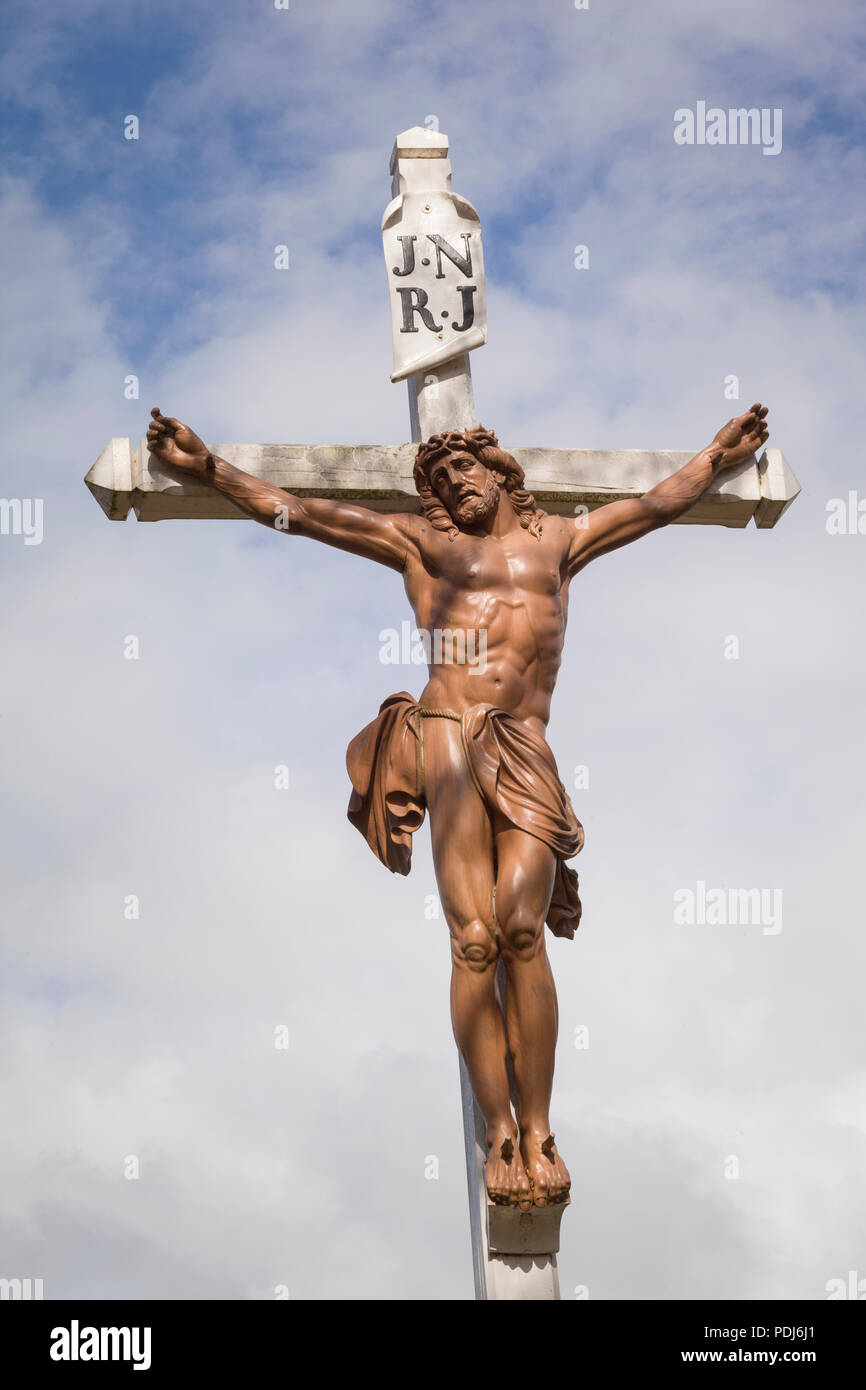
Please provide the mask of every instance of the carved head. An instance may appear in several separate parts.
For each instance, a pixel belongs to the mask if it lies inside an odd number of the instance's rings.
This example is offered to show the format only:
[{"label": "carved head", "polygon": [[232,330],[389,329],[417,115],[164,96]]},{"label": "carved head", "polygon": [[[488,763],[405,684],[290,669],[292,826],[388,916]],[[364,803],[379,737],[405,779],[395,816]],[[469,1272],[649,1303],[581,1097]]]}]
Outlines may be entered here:
[{"label": "carved head", "polygon": [[541,519],[544,514],[537,509],[534,497],[524,486],[525,473],[513,456],[499,448],[497,436],[479,426],[472,429],[434,435],[419,447],[414,468],[414,479],[426,517],[435,529],[446,531],[452,541],[464,529],[483,523],[497,508],[504,492],[518,516],[521,525],[537,538],[541,536]]}]

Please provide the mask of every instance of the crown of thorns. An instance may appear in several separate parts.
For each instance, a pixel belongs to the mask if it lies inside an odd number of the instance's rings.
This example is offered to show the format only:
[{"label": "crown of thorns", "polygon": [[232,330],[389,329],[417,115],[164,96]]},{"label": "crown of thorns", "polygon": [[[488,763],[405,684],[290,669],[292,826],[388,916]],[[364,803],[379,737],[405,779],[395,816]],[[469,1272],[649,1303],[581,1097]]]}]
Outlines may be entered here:
[{"label": "crown of thorns", "polygon": [[[428,440],[420,445],[417,452],[414,472],[416,488],[421,481],[427,481],[430,469],[435,462],[446,455],[467,450],[480,459],[485,450],[499,450],[498,438],[494,433],[480,426],[462,431],[452,430],[431,436]],[[491,458],[490,462],[494,468],[500,460]]]}]

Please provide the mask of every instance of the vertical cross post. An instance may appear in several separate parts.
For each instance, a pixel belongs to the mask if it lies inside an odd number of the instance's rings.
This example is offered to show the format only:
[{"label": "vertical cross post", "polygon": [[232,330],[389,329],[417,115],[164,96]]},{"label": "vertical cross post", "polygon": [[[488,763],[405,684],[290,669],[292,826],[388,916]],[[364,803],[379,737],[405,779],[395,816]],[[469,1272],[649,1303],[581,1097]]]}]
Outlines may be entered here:
[{"label": "vertical cross post", "polygon": [[[487,323],[480,221],[473,206],[452,191],[447,136],[418,126],[397,137],[391,159],[392,197],[381,222],[391,302],[394,357],[393,381],[407,380],[412,438],[417,443],[445,430],[472,428],[476,422],[468,352],[486,342]],[[559,1299],[556,1253],[562,1208],[524,1214],[491,1207],[483,1174],[487,1156],[485,1123],[461,1055],[459,1064],[476,1299]],[[505,970],[500,958],[495,985],[500,1008],[505,1009]]]}]

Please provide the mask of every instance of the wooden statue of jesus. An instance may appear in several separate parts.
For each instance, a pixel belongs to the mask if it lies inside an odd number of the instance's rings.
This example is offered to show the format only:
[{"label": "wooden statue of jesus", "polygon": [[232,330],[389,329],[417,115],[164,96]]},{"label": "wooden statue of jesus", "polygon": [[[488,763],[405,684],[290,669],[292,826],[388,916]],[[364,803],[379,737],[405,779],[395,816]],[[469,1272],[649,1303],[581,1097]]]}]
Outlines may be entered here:
[{"label": "wooden statue of jesus", "polygon": [[[565,635],[570,581],[593,559],[682,517],[707,490],[716,475],[753,457],[768,438],[767,409],[757,404],[722,428],[708,447],[640,498],[610,502],[575,520],[540,512],[516,460],[482,427],[436,434],[418,447],[414,473],[422,514],[382,513],[345,500],[295,496],[215,457],[188,427],[154,409],[146,441],[157,461],[208,484],[262,524],[332,545],[400,572],[419,628],[426,633],[472,633],[473,661],[459,660],[468,644],[443,643],[431,641],[430,679],[417,701],[403,691],[385,700],[376,719],[351,742],[347,760],[353,788],[348,815],[390,870],[408,874],[413,834],[429,811],[435,872],[450,933],[453,964],[451,998],[454,1033],[487,1125],[487,1190],[492,1202],[525,1210],[567,1202],[571,1180],[551,1132],[549,1112],[558,1021],[555,989],[544,940],[544,922],[558,935],[572,937],[580,918],[576,873],[565,862],[579,851],[584,839],[545,736]],[[508,974],[504,1016],[493,989],[500,957]],[[516,1084],[517,1118],[510,1107],[509,1056]]]}]

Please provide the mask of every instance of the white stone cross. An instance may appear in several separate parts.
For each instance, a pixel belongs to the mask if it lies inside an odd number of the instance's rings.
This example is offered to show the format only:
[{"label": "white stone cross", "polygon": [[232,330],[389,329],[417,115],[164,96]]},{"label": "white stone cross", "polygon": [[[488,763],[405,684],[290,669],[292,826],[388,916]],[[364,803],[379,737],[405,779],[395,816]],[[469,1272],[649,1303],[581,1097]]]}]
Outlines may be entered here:
[{"label": "white stone cross", "polygon": [[[392,198],[383,216],[382,231],[390,293],[394,347],[393,381],[408,381],[412,443],[376,446],[211,443],[211,451],[247,472],[297,495],[351,499],[381,511],[421,511],[412,475],[416,443],[444,430],[471,428],[476,422],[468,352],[484,344],[487,336],[485,286],[479,218],[472,205],[452,191],[447,136],[417,126],[397,137],[391,160]],[[476,1299],[559,1299],[556,1259],[562,1207],[519,1214],[489,1205],[484,1180],[485,1126],[461,1058],[460,1067]],[[526,473],[526,483],[545,512],[573,515],[615,499],[640,496],[691,459],[691,452],[515,449],[506,444]],[[139,520],[245,518],[245,514],[205,484],[170,476],[148,453],[143,439],[134,450],[129,439],[112,439],[84,479],[109,519],[124,520],[132,509]],[[780,450],[773,448],[719,477],[679,523],[744,527],[752,517],[759,528],[773,527],[801,489]],[[500,963],[497,984],[502,1004],[505,979]]]}]

